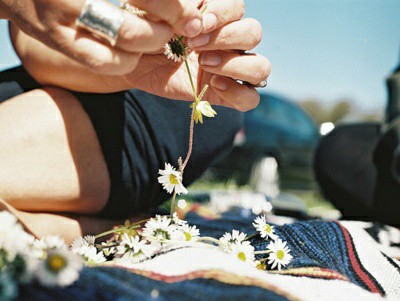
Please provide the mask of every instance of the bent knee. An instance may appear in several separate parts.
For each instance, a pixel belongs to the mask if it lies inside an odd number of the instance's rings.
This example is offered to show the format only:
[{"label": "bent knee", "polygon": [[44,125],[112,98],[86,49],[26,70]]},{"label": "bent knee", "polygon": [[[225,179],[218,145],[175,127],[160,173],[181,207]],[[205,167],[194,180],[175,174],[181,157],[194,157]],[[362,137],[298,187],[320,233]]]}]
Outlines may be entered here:
[{"label": "bent knee", "polygon": [[20,95],[3,104],[0,108],[0,142],[6,141],[5,145],[0,152],[0,189],[2,196],[8,200],[15,200],[20,210],[49,211],[85,213],[91,214],[99,212],[105,205],[108,199],[110,188],[110,181],[108,171],[97,135],[89,117],[84,110],[78,99],[69,92],[61,89],[49,87],[28,92]]}]

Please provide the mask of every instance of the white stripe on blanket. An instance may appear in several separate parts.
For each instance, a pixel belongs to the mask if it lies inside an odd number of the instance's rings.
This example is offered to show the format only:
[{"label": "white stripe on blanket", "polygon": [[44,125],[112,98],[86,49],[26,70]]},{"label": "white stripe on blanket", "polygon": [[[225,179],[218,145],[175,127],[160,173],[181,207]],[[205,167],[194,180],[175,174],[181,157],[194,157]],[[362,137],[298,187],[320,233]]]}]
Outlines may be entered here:
[{"label": "white stripe on blanket", "polygon": [[383,246],[374,240],[364,229],[371,226],[371,224],[352,221],[340,222],[349,232],[351,235],[360,260],[364,268],[375,278],[385,291],[388,297],[392,297],[400,301],[400,274],[393,265],[389,264],[388,260],[383,256],[381,252],[389,252],[393,255],[399,254],[399,248],[391,248],[391,250],[387,247]]}]

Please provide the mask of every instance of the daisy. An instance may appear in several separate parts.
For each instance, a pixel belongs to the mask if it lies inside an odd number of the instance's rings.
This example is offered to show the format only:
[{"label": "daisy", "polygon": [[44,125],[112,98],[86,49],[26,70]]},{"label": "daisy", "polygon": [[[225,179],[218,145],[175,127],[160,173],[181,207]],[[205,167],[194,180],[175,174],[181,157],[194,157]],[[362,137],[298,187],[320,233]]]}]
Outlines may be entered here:
[{"label": "daisy", "polygon": [[215,117],[215,116],[217,113],[212,107],[208,101],[200,101],[197,103],[192,104],[195,106],[194,115],[194,119],[197,125],[198,122],[203,123],[203,115],[210,118]]},{"label": "daisy", "polygon": [[84,254],[79,254],[83,256],[85,260],[88,265],[97,265],[105,262],[106,260],[105,256],[104,256],[103,252],[98,252],[95,246],[88,246],[86,249]]},{"label": "daisy", "polygon": [[174,61],[175,62],[181,62],[181,61],[186,59],[188,50],[187,46],[183,43],[181,38],[171,38],[168,43],[165,44],[164,49],[164,55],[166,55],[168,59],[170,59]]},{"label": "daisy", "polygon": [[175,169],[171,164],[167,163],[165,163],[165,169],[163,170],[159,170],[159,173],[160,177],[158,177],[158,181],[168,193],[172,194],[174,190],[178,195],[184,193],[182,194],[186,194],[188,193],[187,189],[183,186],[182,181],[182,174]]},{"label": "daisy", "polygon": [[151,245],[147,244],[145,240],[140,240],[140,236],[131,236],[124,234],[121,241],[119,246],[117,248],[117,254],[121,256],[121,259],[128,260],[132,263],[133,262],[138,262],[151,257],[155,251]]},{"label": "daisy", "polygon": [[243,261],[252,265],[255,266],[255,262],[254,247],[247,241],[243,241],[245,242],[232,244],[230,254],[242,261]]},{"label": "daisy", "polygon": [[29,247],[34,241],[34,237],[26,232],[18,222],[17,218],[12,214],[6,211],[2,211],[0,214],[0,248],[6,253],[8,261],[13,261],[17,254],[25,254],[29,251]]},{"label": "daisy", "polygon": [[293,257],[289,254],[291,250],[287,247],[286,243],[279,239],[275,240],[277,241],[272,242],[271,241],[267,247],[267,249],[271,252],[268,257],[268,264],[272,264],[271,269],[273,269],[277,266],[279,271],[283,265],[283,267],[290,263],[290,262]]},{"label": "daisy", "polygon": [[101,245],[103,254],[107,257],[115,254],[117,250],[115,250],[117,249],[113,246],[110,245],[115,245],[115,242],[113,241],[109,241],[111,242],[102,242]]},{"label": "daisy", "polygon": [[219,240],[221,244],[222,249],[229,252],[234,244],[240,244],[246,239],[247,235],[244,233],[237,230],[233,230],[232,233],[225,233]]},{"label": "daisy", "polygon": [[53,249],[47,252],[47,257],[45,260],[41,261],[36,272],[36,277],[40,284],[48,287],[59,286],[68,286],[75,282],[79,277],[79,273],[82,268],[82,261],[81,257],[77,255],[67,251],[66,249],[59,249],[57,250]]},{"label": "daisy", "polygon": [[90,235],[88,235],[84,237],[81,236],[75,239],[72,244],[71,247],[71,251],[76,254],[83,255],[87,252],[89,248],[95,245],[95,237]]},{"label": "daisy", "polygon": [[187,224],[187,222],[179,218],[177,213],[175,212],[174,212],[171,219],[172,219],[173,224],[181,226]]},{"label": "daisy", "polygon": [[24,253],[26,254],[17,254],[12,262],[10,262],[10,266],[12,267],[13,273],[14,278],[18,280],[21,283],[26,284],[30,282],[32,280],[34,272],[36,269],[38,262],[37,257],[36,257],[28,250]]},{"label": "daisy", "polygon": [[181,226],[176,228],[176,229],[173,233],[173,240],[188,241],[196,241],[200,235],[200,233],[199,229],[196,228],[196,226],[190,226],[187,224],[185,224]]},{"label": "daisy", "polygon": [[61,249],[66,249],[68,248],[65,242],[62,238],[58,236],[54,236],[50,235],[42,238],[40,240],[36,240],[33,244],[35,248],[44,250]]},{"label": "daisy", "polygon": [[157,215],[156,218],[153,218],[146,222],[145,226],[143,229],[142,236],[148,240],[152,242],[159,242],[161,243],[167,240],[171,240],[172,234],[177,227],[171,224],[171,220],[165,216],[161,216]]},{"label": "daisy", "polygon": [[253,225],[260,234],[262,238],[267,238],[265,239],[272,238],[270,239],[275,240],[279,237],[274,233],[274,227],[267,223],[265,215],[261,216],[260,216],[255,219]]}]

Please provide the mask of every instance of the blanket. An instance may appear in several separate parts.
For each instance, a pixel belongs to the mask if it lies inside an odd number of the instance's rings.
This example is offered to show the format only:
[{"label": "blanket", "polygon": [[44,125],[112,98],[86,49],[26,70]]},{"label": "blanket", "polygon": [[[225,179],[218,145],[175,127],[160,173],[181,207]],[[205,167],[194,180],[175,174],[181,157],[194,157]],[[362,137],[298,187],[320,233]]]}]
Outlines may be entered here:
[{"label": "blanket", "polygon": [[[221,251],[204,247],[187,247],[169,251],[145,261],[129,265],[86,268],[82,271],[79,281],[67,288],[47,289],[34,285],[25,286],[20,289],[20,300],[165,300],[336,300],[400,300],[400,230],[376,223],[348,221],[329,221],[313,220],[279,224],[279,220],[275,216],[276,233],[286,241],[294,258],[289,265],[280,271],[266,271],[255,268]],[[229,212],[220,216],[203,214],[197,210],[187,212],[185,219],[191,224],[197,225],[203,235],[220,237],[227,231],[235,229],[251,234],[255,232],[251,224],[255,216]],[[258,237],[254,237],[252,243],[258,251],[266,248],[266,241]]]}]

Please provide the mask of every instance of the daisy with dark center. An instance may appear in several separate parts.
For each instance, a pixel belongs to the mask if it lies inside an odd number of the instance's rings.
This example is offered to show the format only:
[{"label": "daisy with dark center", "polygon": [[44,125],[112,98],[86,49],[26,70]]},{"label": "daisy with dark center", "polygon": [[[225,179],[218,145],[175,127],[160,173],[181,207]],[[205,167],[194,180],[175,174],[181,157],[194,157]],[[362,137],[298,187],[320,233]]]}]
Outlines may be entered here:
[{"label": "daisy with dark center", "polygon": [[171,239],[173,231],[176,229],[174,225],[171,225],[171,218],[164,216],[156,216],[156,218],[150,219],[148,222],[147,221],[143,230],[142,236],[146,238],[148,241],[162,244],[162,243]]},{"label": "daisy with dark center", "polygon": [[182,41],[183,37],[175,37],[170,39],[168,43],[165,44],[164,49],[164,53],[167,57],[167,58],[172,60],[175,62],[180,62],[186,59],[187,57],[188,48]]}]

